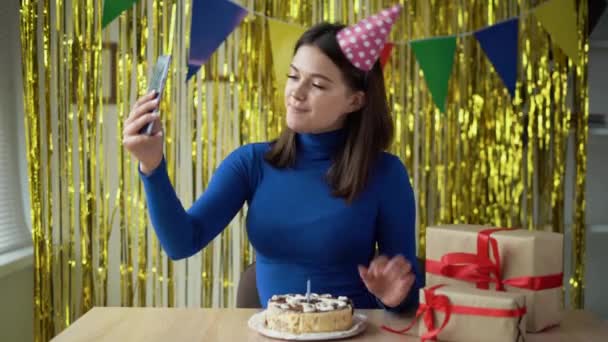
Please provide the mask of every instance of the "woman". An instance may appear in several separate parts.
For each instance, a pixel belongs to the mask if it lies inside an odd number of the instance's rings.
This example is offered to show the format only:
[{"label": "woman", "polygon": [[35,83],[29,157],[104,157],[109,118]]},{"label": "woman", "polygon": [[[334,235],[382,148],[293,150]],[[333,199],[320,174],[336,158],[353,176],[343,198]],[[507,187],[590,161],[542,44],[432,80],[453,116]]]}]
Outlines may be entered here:
[{"label": "woman", "polygon": [[[357,308],[383,308],[399,311],[415,306],[421,282],[417,269],[415,253],[415,200],[406,169],[397,157],[383,151],[389,147],[392,137],[393,127],[387,104],[382,71],[376,57],[368,70],[355,66],[352,48],[345,48],[345,26],[323,23],[310,28],[297,42],[285,89],[286,127],[278,139],[272,142],[245,145],[235,150],[221,163],[205,191],[189,210],[184,210],[168,178],[162,148],[162,129],[157,117],[149,114],[158,104],[153,93],[144,96],[137,101],[125,125],[123,145],[139,160],[141,177],[145,188],[151,220],[163,248],[171,259],[186,258],[198,252],[223,230],[247,201],[248,206],[247,229],[249,238],[256,252],[257,286],[262,305],[274,294],[304,293],[307,279],[313,284],[313,292],[349,296]],[[154,121],[154,133],[150,136],[139,135],[140,128]]]}]

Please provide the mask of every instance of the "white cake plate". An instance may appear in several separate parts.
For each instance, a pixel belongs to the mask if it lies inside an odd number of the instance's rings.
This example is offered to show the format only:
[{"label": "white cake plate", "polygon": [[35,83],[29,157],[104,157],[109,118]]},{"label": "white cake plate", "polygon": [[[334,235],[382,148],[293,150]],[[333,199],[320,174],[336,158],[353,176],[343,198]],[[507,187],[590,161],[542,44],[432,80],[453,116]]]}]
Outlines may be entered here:
[{"label": "white cake plate", "polygon": [[268,329],[265,325],[265,312],[263,311],[255,314],[248,320],[248,326],[252,329],[263,335],[271,338],[287,340],[302,341],[327,340],[347,338],[359,334],[365,330],[367,325],[367,318],[364,314],[355,313],[353,316],[353,326],[348,330],[332,332],[314,333],[292,334],[293,333],[280,332]]}]

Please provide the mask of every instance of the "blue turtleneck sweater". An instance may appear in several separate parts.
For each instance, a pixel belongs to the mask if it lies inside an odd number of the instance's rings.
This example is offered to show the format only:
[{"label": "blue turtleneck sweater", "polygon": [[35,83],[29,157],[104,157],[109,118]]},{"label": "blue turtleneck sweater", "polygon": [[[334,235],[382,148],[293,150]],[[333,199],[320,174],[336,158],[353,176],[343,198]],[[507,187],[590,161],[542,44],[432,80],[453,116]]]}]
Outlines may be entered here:
[{"label": "blue turtleneck sweater", "polygon": [[188,211],[183,208],[169,180],[164,162],[148,176],[141,174],[147,198],[151,221],[162,246],[171,259],[187,258],[202,249],[222,231],[246,202],[248,206],[247,227],[248,236],[256,252],[257,287],[262,305],[274,294],[306,292],[306,280],[310,278],[313,292],[349,296],[357,308],[377,308],[383,306],[366,288],[358,273],[358,265],[368,265],[374,255],[374,245],[378,244],[380,254],[390,257],[401,254],[413,265],[417,280],[408,297],[399,307],[386,309],[400,311],[416,304],[423,276],[418,271],[415,249],[415,200],[406,169],[401,161],[394,155],[383,153],[373,168],[366,188],[349,206],[344,199],[332,196],[330,188],[324,178],[331,163],[331,156],[344,140],[344,132],[340,130],[321,134],[297,134],[297,148],[296,166],[277,170],[263,159],[270,145],[266,143],[244,145],[233,152],[221,163],[204,192]]}]

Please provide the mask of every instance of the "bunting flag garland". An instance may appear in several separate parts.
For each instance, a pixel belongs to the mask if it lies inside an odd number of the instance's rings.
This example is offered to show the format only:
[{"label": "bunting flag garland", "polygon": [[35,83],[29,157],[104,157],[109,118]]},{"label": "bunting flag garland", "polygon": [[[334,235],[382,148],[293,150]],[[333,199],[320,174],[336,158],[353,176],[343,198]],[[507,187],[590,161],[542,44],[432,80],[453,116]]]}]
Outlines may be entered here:
[{"label": "bunting flag garland", "polygon": [[294,51],[293,50],[296,43],[299,38],[305,31],[305,29],[299,26],[290,24],[275,20],[268,20],[269,36],[272,48],[271,50],[272,55],[274,75],[277,87],[277,94],[282,94],[282,89],[284,89],[286,78]]},{"label": "bunting flag garland", "polygon": [[535,16],[547,31],[550,35],[552,40],[558,45],[571,60],[576,63],[579,61],[577,26],[576,12],[574,0],[550,0],[535,8],[533,12]]},{"label": "bunting flag garland", "polygon": [[[441,111],[445,111],[445,104],[457,37],[474,35],[510,94],[514,98],[517,79],[519,16],[478,30],[457,35],[427,38],[406,42],[386,42],[380,55],[380,61],[383,68],[396,44],[409,44],[412,48],[432,95],[434,102]],[[187,80],[193,76],[226,38],[241,22],[248,12],[248,10],[228,0],[193,0]],[[579,63],[579,54],[576,10],[574,0],[549,0],[530,10],[547,31],[557,46],[575,63]],[[277,89],[281,89],[285,82],[283,74],[287,72],[293,52],[293,46],[305,28],[298,25],[275,20],[257,12],[250,13],[267,18],[272,50],[274,76],[277,82]],[[102,27],[106,26],[123,12],[138,1],[136,0],[104,0]]]},{"label": "bunting flag garland", "polygon": [[226,38],[241,22],[248,12],[245,9],[229,1],[221,0],[212,1],[206,0],[193,0],[192,9],[192,17],[190,35],[190,47],[188,63],[188,72],[187,79],[194,75]]},{"label": "bunting flag garland", "polygon": [[104,28],[111,22],[116,18],[123,12],[128,9],[135,4],[139,0],[105,0],[104,3],[103,9],[102,24],[102,28]]},{"label": "bunting flag garland", "polygon": [[188,64],[187,74],[186,79],[187,81],[199,71],[202,65]]},{"label": "bunting flag garland", "polygon": [[380,62],[382,67],[384,68],[385,65],[389,58],[391,53],[394,46],[394,44],[389,42],[387,42],[384,46],[383,50],[381,51],[380,58]]},{"label": "bunting flag garland", "polygon": [[514,99],[517,75],[519,18],[514,18],[475,32],[474,34],[481,47],[499,75],[507,88],[512,98]]},{"label": "bunting flag garland", "polygon": [[446,99],[448,91],[448,86],[453,64],[456,45],[456,36],[448,36],[431,39],[412,41],[410,45],[423,72],[426,82],[435,104],[442,112],[445,112]]}]

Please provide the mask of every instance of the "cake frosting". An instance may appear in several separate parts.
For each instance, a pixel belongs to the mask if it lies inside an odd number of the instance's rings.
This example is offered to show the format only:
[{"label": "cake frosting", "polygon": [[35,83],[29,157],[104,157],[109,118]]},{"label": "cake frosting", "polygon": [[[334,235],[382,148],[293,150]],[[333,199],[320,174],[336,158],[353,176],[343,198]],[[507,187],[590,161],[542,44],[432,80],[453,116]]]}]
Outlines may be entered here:
[{"label": "cake frosting", "polygon": [[349,298],[342,296],[336,298],[329,294],[318,294],[312,293],[309,297],[299,294],[274,295],[268,301],[266,313],[266,325],[269,329],[297,334],[306,333],[340,331],[349,329],[352,325],[352,319],[354,307],[352,302]]}]

